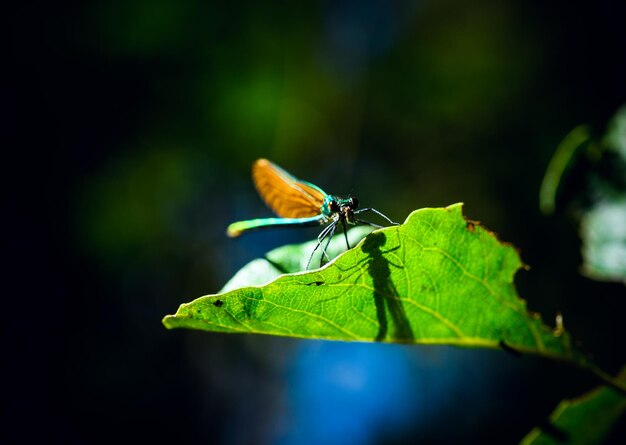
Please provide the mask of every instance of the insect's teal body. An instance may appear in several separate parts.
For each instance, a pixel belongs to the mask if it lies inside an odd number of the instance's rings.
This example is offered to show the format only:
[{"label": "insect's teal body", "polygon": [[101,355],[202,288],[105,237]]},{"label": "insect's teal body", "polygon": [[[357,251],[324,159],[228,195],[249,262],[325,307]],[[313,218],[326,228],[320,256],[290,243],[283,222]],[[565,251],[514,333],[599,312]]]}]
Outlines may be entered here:
[{"label": "insect's teal body", "polygon": [[228,228],[228,232],[229,236],[233,237],[245,232],[261,229],[268,227],[285,227],[296,226],[311,227],[323,225],[327,219],[326,215],[318,215],[318,216],[303,218],[264,218],[242,221],[230,224]]},{"label": "insect's teal body", "polygon": [[267,227],[281,227],[298,226],[311,227],[319,225],[325,225],[334,221],[338,221],[343,215],[347,224],[355,224],[353,216],[353,211],[357,209],[353,207],[357,199],[353,197],[345,199],[339,198],[333,195],[325,194],[324,201],[320,209],[320,214],[316,216],[303,218],[263,218],[237,222],[230,225],[228,229],[229,233],[240,233],[260,229]]}]

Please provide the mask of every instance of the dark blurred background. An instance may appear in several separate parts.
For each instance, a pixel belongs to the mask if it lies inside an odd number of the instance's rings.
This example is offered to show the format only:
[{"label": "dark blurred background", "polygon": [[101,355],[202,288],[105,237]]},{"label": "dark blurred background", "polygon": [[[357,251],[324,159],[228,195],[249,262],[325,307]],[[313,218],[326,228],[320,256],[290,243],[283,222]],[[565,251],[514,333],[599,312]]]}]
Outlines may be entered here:
[{"label": "dark blurred background", "polygon": [[[270,215],[253,189],[249,171],[252,161],[263,156],[334,194],[356,193],[362,201],[401,221],[414,209],[464,202],[466,213],[517,246],[530,269],[517,276],[519,292],[551,325],[558,310],[563,312],[566,326],[608,371],[615,372],[624,361],[624,285],[596,282],[579,275],[580,247],[576,224],[562,213],[548,219],[538,211],[538,193],[543,173],[559,141],[576,125],[589,122],[599,132],[626,98],[626,18],[623,1],[451,1],[206,2],[195,0],[115,1],[16,3],[4,13],[5,45],[2,96],[3,179],[6,279],[3,331],[4,355],[3,437],[13,442],[114,443],[124,440],[161,443],[292,444],[516,443],[564,398],[577,395],[598,383],[582,372],[534,358],[517,358],[500,351],[337,343],[166,330],[160,320],[184,302],[217,291],[242,265],[278,245],[312,239],[316,230],[257,233],[234,241],[224,236],[228,222]],[[609,440],[618,444],[626,435],[622,424]]]}]

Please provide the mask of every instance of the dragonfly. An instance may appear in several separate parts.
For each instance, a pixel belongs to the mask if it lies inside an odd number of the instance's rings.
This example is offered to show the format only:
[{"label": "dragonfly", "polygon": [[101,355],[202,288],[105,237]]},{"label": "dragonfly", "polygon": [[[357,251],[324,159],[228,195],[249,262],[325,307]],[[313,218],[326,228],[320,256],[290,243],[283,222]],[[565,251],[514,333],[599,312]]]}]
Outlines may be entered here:
[{"label": "dragonfly", "polygon": [[262,229],[284,227],[306,227],[325,226],[317,238],[317,243],[307,263],[307,270],[316,251],[322,246],[322,254],[320,260],[320,268],[325,260],[330,261],[326,251],[339,225],[342,227],[347,248],[350,249],[347,233],[348,226],[362,224],[380,228],[384,227],[362,219],[357,216],[368,211],[378,215],[393,225],[399,225],[374,208],[358,208],[359,204],[357,197],[351,196],[344,198],[326,193],[319,187],[309,182],[297,178],[267,159],[259,159],[252,165],[252,176],[255,187],[261,197],[267,205],[278,217],[255,219],[236,222],[229,225],[227,229],[227,235],[234,238],[248,232]]}]

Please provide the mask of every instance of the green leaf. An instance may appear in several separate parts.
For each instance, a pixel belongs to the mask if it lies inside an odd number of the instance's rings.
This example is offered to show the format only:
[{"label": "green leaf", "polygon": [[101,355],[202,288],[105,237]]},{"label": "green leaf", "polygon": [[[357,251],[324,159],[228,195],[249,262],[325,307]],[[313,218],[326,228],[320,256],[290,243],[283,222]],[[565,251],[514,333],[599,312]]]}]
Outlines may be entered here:
[{"label": "green leaf", "polygon": [[[603,386],[591,391],[576,399],[562,401],[551,415],[548,427],[534,429],[522,440],[521,445],[550,445],[554,444],[585,445],[601,444],[613,426],[623,415],[626,408],[626,397],[610,388]],[[626,377],[626,372],[622,371],[620,380],[624,381]]]},{"label": "green leaf", "polygon": [[[353,248],[318,270],[282,275],[266,285],[234,288],[219,294],[202,297],[180,307],[175,315],[166,316],[162,322],[168,328],[186,328],[217,332],[265,334],[315,339],[354,341],[373,341],[497,348],[549,357],[587,368],[609,383],[614,384],[610,377],[598,370],[573,348],[570,336],[560,322],[555,330],[544,324],[539,316],[528,312],[525,301],[518,297],[513,282],[514,275],[523,265],[514,247],[502,243],[491,233],[463,216],[461,203],[445,208],[429,208],[414,211],[403,225],[390,227],[373,232]],[[300,257],[309,257],[308,249],[293,250]]]},{"label": "green leaf", "polygon": [[[167,328],[187,328],[218,332],[278,335],[314,339],[453,345],[468,347],[502,348],[516,353],[529,353],[564,361],[586,368],[611,385],[624,389],[609,376],[598,369],[573,347],[570,336],[559,321],[554,329],[544,324],[538,314],[528,313],[524,300],[518,297],[513,282],[515,274],[523,265],[514,247],[500,242],[493,234],[463,216],[461,203],[445,208],[430,208],[413,211],[404,224],[372,232],[356,246],[317,270],[282,275],[265,285],[234,288],[219,294],[202,297],[181,306],[175,314],[164,317],[163,322]],[[294,249],[292,254],[308,258],[309,249]],[[293,264],[301,264],[301,257]]]}]

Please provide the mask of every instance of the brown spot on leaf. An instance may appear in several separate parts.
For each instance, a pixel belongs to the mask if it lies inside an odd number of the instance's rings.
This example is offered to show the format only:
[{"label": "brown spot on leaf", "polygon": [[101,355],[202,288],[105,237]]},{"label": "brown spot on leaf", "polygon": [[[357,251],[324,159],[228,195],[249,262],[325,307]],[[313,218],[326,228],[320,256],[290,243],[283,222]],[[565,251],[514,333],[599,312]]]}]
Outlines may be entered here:
[{"label": "brown spot on leaf", "polygon": [[464,216],[464,218],[466,222],[466,229],[471,232],[475,232],[475,230],[476,226],[480,226],[480,222],[478,221],[472,220]]}]

